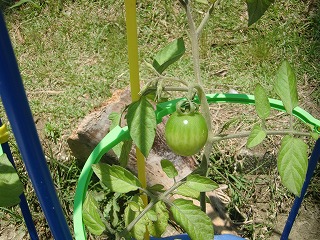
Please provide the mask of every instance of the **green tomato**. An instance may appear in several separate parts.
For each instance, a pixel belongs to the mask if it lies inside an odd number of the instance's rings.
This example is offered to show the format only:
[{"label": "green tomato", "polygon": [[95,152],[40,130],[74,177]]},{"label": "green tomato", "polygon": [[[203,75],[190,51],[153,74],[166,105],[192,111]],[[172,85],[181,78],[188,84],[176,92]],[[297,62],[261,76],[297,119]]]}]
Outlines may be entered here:
[{"label": "green tomato", "polygon": [[208,130],[206,122],[204,118],[201,114],[197,112],[187,113],[180,113],[176,112],[171,115],[166,124],[165,129],[165,136],[167,144],[172,151],[177,154],[183,156],[189,156],[198,153],[202,149],[205,144],[207,140],[208,134]]}]

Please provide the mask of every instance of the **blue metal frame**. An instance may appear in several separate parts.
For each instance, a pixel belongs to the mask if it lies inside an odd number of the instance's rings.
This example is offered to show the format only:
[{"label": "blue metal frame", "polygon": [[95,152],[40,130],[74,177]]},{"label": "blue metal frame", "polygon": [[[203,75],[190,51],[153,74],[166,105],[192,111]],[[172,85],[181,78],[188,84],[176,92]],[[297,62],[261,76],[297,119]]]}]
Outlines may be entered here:
[{"label": "blue metal frame", "polygon": [[24,88],[14,53],[9,36],[2,13],[0,13],[0,95],[9,120],[19,149],[27,171],[36,193],[43,211],[47,220],[51,231],[55,239],[60,240],[64,240],[73,239],[67,223],[54,186],[40,142]]},{"label": "blue metal frame", "polygon": [[[23,192],[19,197],[20,199],[20,203],[19,203],[21,210],[22,213],[25,220],[26,225],[31,239],[34,240],[38,240],[39,238],[34,224],[30,210],[25,196]],[[16,168],[12,154],[8,142],[6,142],[1,144],[1,147],[3,151],[7,156],[7,157],[13,166]],[[0,127],[2,126],[2,122],[0,117]],[[1,156],[1,152],[0,154]]]}]

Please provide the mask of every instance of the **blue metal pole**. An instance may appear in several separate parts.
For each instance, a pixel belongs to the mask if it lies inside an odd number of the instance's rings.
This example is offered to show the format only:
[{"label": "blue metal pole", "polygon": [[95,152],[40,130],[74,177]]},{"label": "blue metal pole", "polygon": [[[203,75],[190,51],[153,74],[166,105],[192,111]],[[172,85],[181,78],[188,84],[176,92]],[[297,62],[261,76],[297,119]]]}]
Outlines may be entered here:
[{"label": "blue metal pole", "polygon": [[281,240],[287,240],[288,238],[294,222],[297,215],[303,199],[305,194],[306,194],[307,189],[313,175],[315,169],[320,158],[320,140],[319,138],[316,142],[315,146],[312,153],[309,161],[308,168],[305,181],[301,191],[300,197],[296,197],[293,205],[290,212],[285,226],[281,236]]},{"label": "blue metal pole", "polygon": [[[20,202],[19,204],[29,233],[31,239],[34,240],[38,240],[39,238],[34,224],[30,210],[24,193],[23,193],[18,197],[20,198]],[[2,144],[1,145],[3,151],[7,156],[12,165],[15,167],[14,159],[13,158],[10,148],[9,144],[7,142]],[[0,118],[0,126],[2,126],[2,122]]]},{"label": "blue metal pole", "polygon": [[54,238],[58,240],[65,240],[72,239],[72,237],[61,206],[50,174],[36,129],[28,102],[14,53],[2,13],[0,13],[0,95],[9,120],[19,149],[27,171],[32,183]]}]

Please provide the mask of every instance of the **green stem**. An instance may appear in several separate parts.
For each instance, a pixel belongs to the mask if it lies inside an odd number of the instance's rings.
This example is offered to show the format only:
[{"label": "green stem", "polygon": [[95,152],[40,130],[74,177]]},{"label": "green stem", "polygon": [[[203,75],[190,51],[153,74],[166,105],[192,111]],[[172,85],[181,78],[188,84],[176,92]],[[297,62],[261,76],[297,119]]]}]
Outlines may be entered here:
[{"label": "green stem", "polygon": [[137,217],[126,227],[128,228],[126,228],[128,232],[130,232],[134,226],[147,212],[148,211],[156,204],[158,200],[153,200],[153,198],[150,202]]},{"label": "green stem", "polygon": [[170,194],[176,189],[184,183],[184,179],[183,179],[180,181],[175,183],[167,190],[163,193],[158,196],[156,196],[151,193],[147,190],[145,189],[141,189],[142,191],[146,193],[151,197],[151,201],[150,202],[136,218],[127,226],[126,230],[129,232],[131,231],[134,226],[147,212],[148,211],[159,201],[169,202],[166,199],[169,194]]},{"label": "green stem", "polygon": [[186,12],[190,33],[191,46],[192,50],[192,56],[194,68],[195,78],[197,83],[200,84],[202,83],[201,77],[200,64],[199,47],[197,31],[191,12],[191,8],[190,4],[188,0],[182,1],[184,0],[180,0],[180,2],[183,6]]},{"label": "green stem", "polygon": [[197,32],[197,37],[199,38],[201,34],[203,29],[204,29],[204,27],[208,21],[215,7],[217,2],[219,1],[215,0],[215,2],[211,4],[211,5],[209,9],[206,13],[200,24],[197,29],[196,34]]}]

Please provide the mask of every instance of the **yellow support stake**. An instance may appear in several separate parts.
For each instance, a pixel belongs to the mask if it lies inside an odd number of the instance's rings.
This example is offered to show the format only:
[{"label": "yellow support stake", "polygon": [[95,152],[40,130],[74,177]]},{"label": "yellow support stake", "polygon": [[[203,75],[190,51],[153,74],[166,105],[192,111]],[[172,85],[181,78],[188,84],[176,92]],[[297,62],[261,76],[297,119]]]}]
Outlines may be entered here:
[{"label": "yellow support stake", "polygon": [[[133,102],[139,100],[140,96],[139,95],[140,88],[139,73],[138,50],[137,22],[136,21],[136,0],[125,0],[126,17],[127,37],[128,52],[129,62],[130,80],[131,96]],[[138,177],[144,189],[147,185],[146,180],[146,172],[145,159],[143,155],[140,150],[136,147],[136,153],[138,173]],[[149,203],[146,195],[145,194],[141,196],[145,206]],[[146,232],[145,237],[146,240],[150,239],[149,234]]]}]

